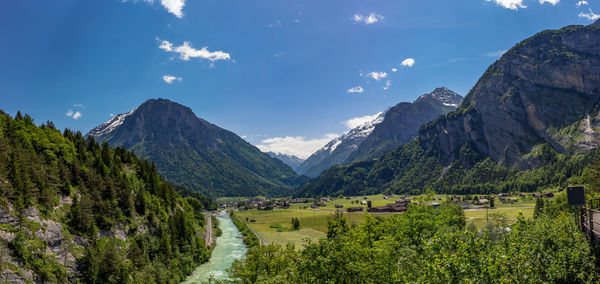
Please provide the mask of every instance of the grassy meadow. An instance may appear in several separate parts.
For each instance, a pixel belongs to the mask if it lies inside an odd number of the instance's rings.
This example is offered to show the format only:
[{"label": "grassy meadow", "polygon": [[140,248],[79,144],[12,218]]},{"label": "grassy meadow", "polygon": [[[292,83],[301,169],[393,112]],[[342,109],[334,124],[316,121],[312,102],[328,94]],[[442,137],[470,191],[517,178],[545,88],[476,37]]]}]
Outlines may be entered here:
[{"label": "grassy meadow", "polygon": [[[289,209],[277,209],[266,211],[255,209],[237,212],[237,216],[260,234],[270,243],[282,244],[293,243],[299,248],[308,240],[315,242],[326,235],[328,227],[328,221],[336,211],[335,205],[343,205],[344,208],[362,206],[366,209],[365,205],[356,204],[356,201],[370,200],[373,207],[394,203],[398,197],[384,199],[384,195],[380,195],[363,196],[348,199],[342,198],[333,200],[317,210],[308,208],[310,203],[293,203]],[[495,208],[485,209],[466,209],[465,214],[467,222],[474,222],[478,228],[483,227],[489,218],[503,218],[508,225],[515,222],[520,213],[526,218],[532,218],[536,200],[530,194],[526,197],[519,197],[517,203],[502,203],[496,197]],[[402,213],[376,213],[355,212],[351,213],[343,213],[351,226],[356,226],[364,222],[366,213],[374,216],[389,216]],[[298,218],[302,229],[294,231],[286,229],[291,228],[291,218]],[[442,202],[450,196],[447,195],[435,195],[436,202]],[[278,231],[277,226],[284,229]],[[230,201],[238,199],[227,199]],[[254,222],[250,222],[253,218]]]}]

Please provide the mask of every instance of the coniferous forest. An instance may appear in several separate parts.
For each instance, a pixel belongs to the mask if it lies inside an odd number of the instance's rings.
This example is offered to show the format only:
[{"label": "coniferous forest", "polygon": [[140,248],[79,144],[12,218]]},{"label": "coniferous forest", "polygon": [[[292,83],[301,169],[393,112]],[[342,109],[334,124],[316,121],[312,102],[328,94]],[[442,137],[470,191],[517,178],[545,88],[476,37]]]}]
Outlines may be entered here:
[{"label": "coniferous forest", "polygon": [[0,116],[0,188],[2,195],[0,202],[0,217],[3,221],[0,239],[0,263],[3,271],[9,270],[0,281],[27,279],[44,282],[118,283],[178,283],[198,265],[210,257],[210,248],[205,247],[202,235],[205,221],[204,210],[214,209],[215,205],[211,199],[182,188],[178,190],[159,176],[153,163],[139,158],[123,148],[111,148],[105,143],[101,145],[91,139],[85,139],[80,132],[65,131],[61,134],[50,121],[37,127],[30,116],[19,113],[13,118],[2,112]]}]

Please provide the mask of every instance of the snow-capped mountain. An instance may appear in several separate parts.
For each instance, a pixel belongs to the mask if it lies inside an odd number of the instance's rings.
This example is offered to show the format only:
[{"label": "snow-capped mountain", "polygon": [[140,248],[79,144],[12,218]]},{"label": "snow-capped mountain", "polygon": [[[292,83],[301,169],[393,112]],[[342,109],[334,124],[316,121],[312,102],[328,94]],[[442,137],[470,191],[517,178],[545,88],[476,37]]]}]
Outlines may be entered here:
[{"label": "snow-capped mountain", "polygon": [[280,160],[284,163],[286,164],[296,171],[298,167],[305,160],[293,155],[284,154],[282,153],[267,152],[265,153],[272,157]]},{"label": "snow-capped mountain", "polygon": [[439,116],[454,110],[459,106],[462,101],[463,97],[446,88],[437,88],[431,93],[420,96],[413,103],[403,102],[381,113],[373,120],[351,130],[346,134],[333,140],[312,155],[298,167],[297,172],[314,178],[333,165],[349,163],[356,161],[377,158],[386,152],[396,148],[412,139],[418,134],[418,130],[421,125],[433,120]]},{"label": "snow-capped mountain", "polygon": [[385,116],[385,112],[380,112],[374,119],[363,124],[351,130],[342,136],[334,139],[327,144],[322,148],[313,154],[298,167],[297,171],[302,174],[312,177],[316,177],[323,171],[333,165],[344,163],[352,153],[357,150],[360,144],[370,135],[377,125],[383,121]]}]

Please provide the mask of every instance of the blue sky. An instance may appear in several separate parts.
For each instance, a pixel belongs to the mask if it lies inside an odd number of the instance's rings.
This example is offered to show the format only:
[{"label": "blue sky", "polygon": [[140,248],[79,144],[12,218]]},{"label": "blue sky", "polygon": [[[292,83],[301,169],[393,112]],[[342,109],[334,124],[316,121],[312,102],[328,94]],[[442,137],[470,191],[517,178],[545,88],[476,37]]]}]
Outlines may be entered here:
[{"label": "blue sky", "polygon": [[332,138],[347,131],[350,119],[375,114],[400,102],[411,101],[441,85],[465,95],[489,65],[514,44],[544,29],[554,29],[573,24],[590,24],[600,13],[600,0],[440,0],[436,1],[412,0],[331,0],[327,1],[267,0],[156,0],[152,1],[88,0],[34,1],[35,0],[2,1],[0,11],[0,108],[13,115],[18,110],[32,115],[38,123],[51,119],[61,129],[66,127],[85,132],[111,118],[111,114],[127,112],[150,98],[167,98],[191,107],[198,116],[232,131],[265,150],[273,150],[305,157]]}]

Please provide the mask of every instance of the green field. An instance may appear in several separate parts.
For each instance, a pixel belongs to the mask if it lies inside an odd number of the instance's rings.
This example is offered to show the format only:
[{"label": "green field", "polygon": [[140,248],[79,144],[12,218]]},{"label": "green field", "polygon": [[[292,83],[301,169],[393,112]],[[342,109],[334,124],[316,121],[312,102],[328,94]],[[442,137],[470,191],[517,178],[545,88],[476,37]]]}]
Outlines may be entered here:
[{"label": "green field", "polygon": [[[289,209],[276,209],[271,211],[253,210],[241,211],[236,213],[240,219],[245,221],[270,243],[283,244],[292,243],[301,248],[307,239],[316,242],[326,235],[328,221],[336,211],[335,204],[343,205],[344,208],[360,206],[355,201],[370,200],[373,206],[380,206],[394,202],[398,197],[386,199],[381,195],[370,195],[366,199],[362,196],[349,199],[335,199],[317,210],[308,208],[309,203],[293,203]],[[531,197],[518,198],[518,202],[511,204],[502,203],[496,200],[496,209],[469,209],[464,211],[468,222],[474,222],[480,228],[490,219],[494,218],[494,214],[502,214],[508,224],[515,222],[520,212],[526,218],[532,218],[535,203],[535,199]],[[355,212],[357,213],[343,213],[351,226],[357,226],[363,222],[367,213],[376,216],[389,216],[393,213],[369,213]],[[299,218],[302,229],[295,231],[288,231],[278,232],[276,227],[279,225],[284,228],[291,228],[291,218]],[[436,201],[441,202],[438,198],[445,200],[448,195],[435,195]],[[252,218],[255,222],[249,222]]]}]

